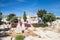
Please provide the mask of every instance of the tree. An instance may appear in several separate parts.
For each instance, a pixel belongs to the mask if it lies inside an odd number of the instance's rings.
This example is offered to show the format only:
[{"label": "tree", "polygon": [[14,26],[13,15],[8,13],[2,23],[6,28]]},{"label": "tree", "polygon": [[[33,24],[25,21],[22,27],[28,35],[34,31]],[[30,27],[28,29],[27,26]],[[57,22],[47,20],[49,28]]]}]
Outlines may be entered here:
[{"label": "tree", "polygon": [[48,13],[47,12],[44,8],[44,10],[41,9],[40,11],[39,9],[37,14],[39,18],[40,17],[42,20],[43,15]]},{"label": "tree", "polygon": [[27,18],[26,16],[26,12],[24,11],[23,17],[24,21],[25,22]]},{"label": "tree", "polygon": [[11,24],[13,22],[18,22],[18,17],[15,16],[11,18],[13,19],[10,20]]},{"label": "tree", "polygon": [[12,13],[13,14],[9,14],[7,17],[7,20],[10,21],[15,15],[16,17],[16,15]]},{"label": "tree", "polygon": [[43,19],[44,23],[48,22],[52,23],[51,22],[56,20],[56,18],[54,14],[52,13],[47,13],[49,14],[44,14],[42,18],[42,21]]},{"label": "tree", "polygon": [[2,12],[0,12],[0,22],[2,19]]},{"label": "tree", "polygon": [[42,19],[44,23],[48,22],[49,18],[48,20],[48,15],[46,14],[44,14],[42,18]]},{"label": "tree", "polygon": [[4,23],[1,21],[2,19],[2,12],[0,12],[0,26],[1,25]]},{"label": "tree", "polygon": [[55,18],[58,19],[60,19],[60,17]]}]

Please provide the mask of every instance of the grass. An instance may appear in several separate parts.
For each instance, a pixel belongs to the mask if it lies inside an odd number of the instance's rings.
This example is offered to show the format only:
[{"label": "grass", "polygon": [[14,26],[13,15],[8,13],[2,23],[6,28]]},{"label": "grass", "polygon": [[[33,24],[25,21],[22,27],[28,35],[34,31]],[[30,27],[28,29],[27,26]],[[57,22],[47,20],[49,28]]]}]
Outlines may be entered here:
[{"label": "grass", "polygon": [[22,35],[16,35],[15,40],[24,40],[25,37]]}]

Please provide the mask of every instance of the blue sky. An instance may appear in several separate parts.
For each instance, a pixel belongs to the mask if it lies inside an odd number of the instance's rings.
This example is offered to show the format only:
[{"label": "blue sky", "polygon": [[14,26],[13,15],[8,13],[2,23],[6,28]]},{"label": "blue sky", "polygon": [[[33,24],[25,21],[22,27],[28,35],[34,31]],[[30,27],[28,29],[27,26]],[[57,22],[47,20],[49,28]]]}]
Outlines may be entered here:
[{"label": "blue sky", "polygon": [[55,14],[56,16],[60,16],[60,0],[0,0],[0,11],[5,15],[7,15],[11,13],[14,13],[18,16],[22,16],[25,10],[26,12],[26,14],[29,15],[33,15],[37,14],[38,9],[41,10],[39,9],[44,9],[48,11],[46,12],[51,12]]}]

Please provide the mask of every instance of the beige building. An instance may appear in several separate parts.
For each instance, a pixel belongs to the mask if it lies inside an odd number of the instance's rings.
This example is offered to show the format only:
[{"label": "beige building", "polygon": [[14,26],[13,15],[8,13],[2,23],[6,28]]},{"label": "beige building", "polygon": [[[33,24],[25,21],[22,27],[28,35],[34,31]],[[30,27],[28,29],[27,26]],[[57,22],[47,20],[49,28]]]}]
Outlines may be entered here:
[{"label": "beige building", "polygon": [[38,23],[38,16],[36,15],[32,16],[27,16],[27,19],[28,23]]}]

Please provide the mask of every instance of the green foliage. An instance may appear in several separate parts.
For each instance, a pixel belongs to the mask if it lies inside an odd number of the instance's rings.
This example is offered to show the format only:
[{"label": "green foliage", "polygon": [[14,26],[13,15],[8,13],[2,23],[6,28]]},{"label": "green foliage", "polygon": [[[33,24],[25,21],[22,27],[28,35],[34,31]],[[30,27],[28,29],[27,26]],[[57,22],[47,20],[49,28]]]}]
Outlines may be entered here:
[{"label": "green foliage", "polygon": [[56,18],[54,14],[50,13],[46,14],[44,14],[42,18],[42,20],[45,22],[43,23],[47,22],[51,22],[55,20],[56,20]]},{"label": "green foliage", "polygon": [[60,17],[55,18],[58,19],[60,19]]},{"label": "green foliage", "polygon": [[51,13],[47,13],[47,11],[45,10],[39,10],[37,14],[39,18],[40,17],[43,21],[44,23],[48,22],[52,22],[52,21],[56,20],[56,19],[55,15]]},{"label": "green foliage", "polygon": [[2,19],[2,12],[0,12],[0,22]]},{"label": "green foliage", "polygon": [[31,24],[35,27],[48,27],[48,25],[47,24],[43,24],[33,23],[35,24]]},{"label": "green foliage", "polygon": [[15,38],[15,40],[24,40],[24,36],[22,35],[17,35]]},{"label": "green foliage", "polygon": [[12,17],[13,18],[9,21],[12,23],[13,22],[17,22],[18,20],[16,16]]},{"label": "green foliage", "polygon": [[0,15],[2,15],[2,12],[0,12]]},{"label": "green foliage", "polygon": [[26,12],[24,10],[24,16],[23,14],[24,23],[26,21],[27,17],[26,16]]},{"label": "green foliage", "polygon": [[43,9],[37,11],[39,12],[37,13],[38,17],[40,17],[42,20],[43,15],[47,13],[47,11],[45,10],[41,10]]},{"label": "green foliage", "polygon": [[47,14],[44,14],[42,18],[42,20],[45,22],[43,23],[48,22],[49,19]]},{"label": "green foliage", "polygon": [[12,13],[13,14],[9,14],[7,17],[7,20],[10,21],[15,15],[16,17],[16,15]]}]

